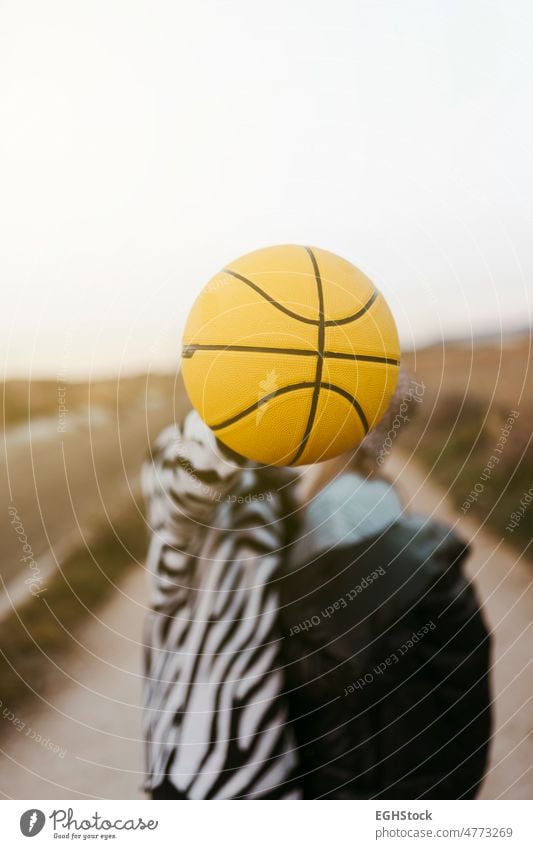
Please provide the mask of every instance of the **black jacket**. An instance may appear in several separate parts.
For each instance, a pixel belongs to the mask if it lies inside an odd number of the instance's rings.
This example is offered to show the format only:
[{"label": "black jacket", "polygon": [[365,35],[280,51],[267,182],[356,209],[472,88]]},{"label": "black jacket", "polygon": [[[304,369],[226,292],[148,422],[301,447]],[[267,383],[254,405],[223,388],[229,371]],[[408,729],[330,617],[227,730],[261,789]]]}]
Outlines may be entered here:
[{"label": "black jacket", "polygon": [[489,637],[472,588],[460,568],[468,548],[446,526],[420,518],[401,519],[380,535],[354,546],[340,547],[320,556],[313,564],[291,570],[281,583],[285,638],[285,673],[301,760],[300,774],[306,798],[380,798],[393,799],[470,798],[475,796],[485,769],[490,735],[489,662]]}]

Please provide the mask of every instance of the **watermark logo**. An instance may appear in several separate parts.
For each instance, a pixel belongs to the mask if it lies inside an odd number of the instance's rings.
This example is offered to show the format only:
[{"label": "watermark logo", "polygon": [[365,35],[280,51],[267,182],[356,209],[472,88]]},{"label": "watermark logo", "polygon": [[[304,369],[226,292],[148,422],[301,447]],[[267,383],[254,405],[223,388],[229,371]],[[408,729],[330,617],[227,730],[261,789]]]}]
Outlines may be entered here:
[{"label": "watermark logo", "polygon": [[61,363],[56,376],[57,384],[57,433],[65,433],[67,430],[67,415],[69,411],[67,404],[67,388],[66,384],[69,378],[71,353],[72,352],[73,336],[72,332],[68,331],[65,338],[61,360]]},{"label": "watermark logo", "polygon": [[25,579],[24,583],[28,586],[29,591],[33,596],[38,597],[47,588],[43,586],[44,579],[40,569],[34,557],[33,550],[16,507],[13,503],[8,509],[8,513],[10,517],[10,521],[21,545],[24,555],[19,559],[23,562],[28,565],[30,573]]},{"label": "watermark logo", "polygon": [[409,422],[410,418],[407,414],[412,403],[421,404],[423,399],[426,387],[424,383],[419,383],[411,378],[402,399],[397,411],[392,421],[377,455],[377,464],[382,467],[391,451],[392,447],[400,429],[404,423]]},{"label": "watermark logo", "polygon": [[29,809],[23,813],[20,819],[20,829],[23,835],[27,837],[33,837],[40,833],[45,823],[45,815],[40,809]]},{"label": "watermark logo", "polygon": [[279,387],[277,373],[275,369],[268,372],[264,380],[260,381],[258,393],[258,405],[256,415],[256,426],[260,423],[263,417],[269,402],[272,399],[269,396],[276,392]]},{"label": "watermark logo", "polygon": [[[68,809],[54,809],[48,818],[52,821],[55,838],[69,838],[82,837],[76,832],[89,832],[89,834],[83,834],[83,840],[98,837],[105,839],[118,836],[115,832],[147,831],[155,831],[158,826],[158,820],[150,819],[146,821],[141,817],[123,818],[112,820],[106,818],[96,811],[92,816],[81,819],[75,819],[73,807]],[[102,831],[105,834],[97,834]]]},{"label": "watermark logo", "polygon": [[20,818],[20,830],[25,837],[33,837],[40,833],[44,826],[47,818],[51,821],[51,825],[54,833],[54,838],[78,839],[82,840],[99,838],[106,840],[120,836],[120,832],[146,831],[144,830],[155,831],[158,827],[159,821],[153,819],[145,820],[141,817],[118,818],[113,820],[101,815],[98,811],[82,819],[76,819],[73,808],[63,809],[55,809],[47,816],[40,809],[32,808],[25,811]]}]

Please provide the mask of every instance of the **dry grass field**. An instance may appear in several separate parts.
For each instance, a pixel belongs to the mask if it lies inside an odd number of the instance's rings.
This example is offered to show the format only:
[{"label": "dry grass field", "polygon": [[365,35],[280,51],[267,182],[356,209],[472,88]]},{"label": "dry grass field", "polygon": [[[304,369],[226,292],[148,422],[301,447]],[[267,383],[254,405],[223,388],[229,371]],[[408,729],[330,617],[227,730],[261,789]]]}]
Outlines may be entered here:
[{"label": "dry grass field", "polygon": [[462,514],[468,513],[514,544],[526,549],[530,545],[533,520],[533,502],[529,508],[524,497],[533,485],[533,373],[530,336],[524,333],[499,340],[482,340],[472,343],[455,342],[406,353],[404,360],[411,374],[425,385],[423,404],[411,406],[414,421],[399,434],[399,443],[415,455],[447,490]]}]

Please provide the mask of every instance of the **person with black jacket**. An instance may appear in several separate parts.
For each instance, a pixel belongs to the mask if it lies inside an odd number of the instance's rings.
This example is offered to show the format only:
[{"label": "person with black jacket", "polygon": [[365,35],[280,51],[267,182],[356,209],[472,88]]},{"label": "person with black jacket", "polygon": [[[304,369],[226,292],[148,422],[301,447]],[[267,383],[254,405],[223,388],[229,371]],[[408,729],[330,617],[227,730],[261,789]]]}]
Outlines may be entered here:
[{"label": "person with black jacket", "polygon": [[[304,799],[452,799],[475,798],[486,768],[491,730],[489,673],[491,641],[472,585],[462,569],[470,548],[450,528],[425,517],[406,515],[392,484],[376,475],[368,448],[363,445],[353,459],[341,458],[329,483],[310,499],[281,584],[285,681],[297,742]],[[332,473],[323,466],[322,479]]]}]

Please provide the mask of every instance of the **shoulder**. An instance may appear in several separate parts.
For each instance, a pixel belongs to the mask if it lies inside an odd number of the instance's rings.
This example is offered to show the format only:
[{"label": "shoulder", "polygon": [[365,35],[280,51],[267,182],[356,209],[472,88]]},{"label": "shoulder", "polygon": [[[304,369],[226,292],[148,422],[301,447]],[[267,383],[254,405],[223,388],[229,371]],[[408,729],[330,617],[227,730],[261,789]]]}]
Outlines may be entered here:
[{"label": "shoulder", "polygon": [[395,546],[406,546],[417,560],[428,560],[432,558],[437,562],[444,562],[450,565],[461,562],[469,551],[469,544],[457,533],[454,528],[438,520],[418,514],[405,514],[390,530],[391,537]]},{"label": "shoulder", "polygon": [[190,411],[182,421],[173,423],[165,428],[154,441],[150,454],[143,465],[143,478],[148,481],[154,473],[167,472],[177,476],[184,473],[207,484],[223,484],[235,478],[240,470],[236,462],[222,453],[214,435],[195,411]]}]

